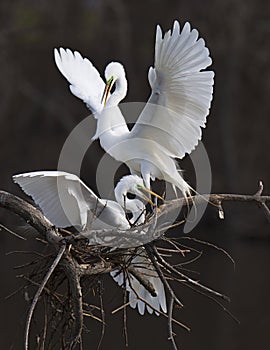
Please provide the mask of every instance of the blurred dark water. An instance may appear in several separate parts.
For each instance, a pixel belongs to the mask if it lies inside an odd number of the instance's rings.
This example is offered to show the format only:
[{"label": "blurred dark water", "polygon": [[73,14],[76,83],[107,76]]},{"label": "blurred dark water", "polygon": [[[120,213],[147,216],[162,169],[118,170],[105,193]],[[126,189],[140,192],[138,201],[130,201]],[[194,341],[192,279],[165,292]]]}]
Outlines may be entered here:
[{"label": "blurred dark water", "polygon": [[[153,61],[154,33],[157,22],[167,31],[175,18],[183,23],[187,20],[198,29],[210,49],[215,74],[215,93],[207,127],[204,131],[203,140],[211,162],[213,181],[213,192],[256,193],[259,179],[264,181],[265,193],[270,193],[269,176],[269,126],[270,48],[269,44],[270,24],[270,4],[265,1],[245,0],[230,1],[148,1],[141,3],[133,1],[61,1],[53,2],[28,0],[22,1],[2,1],[0,5],[0,131],[0,188],[22,196],[21,192],[11,181],[12,174],[33,170],[55,169],[63,143],[71,131],[88,113],[84,105],[69,93],[67,84],[58,71],[53,61],[53,48],[62,46],[76,49],[89,58],[101,72],[109,61],[118,60],[125,65],[129,84],[129,92],[125,101],[146,101],[149,91],[146,72]],[[228,349],[237,350],[263,347],[268,343],[270,278],[268,272],[270,257],[270,244],[269,227],[263,212],[253,203],[226,203],[225,207],[225,221],[219,220],[215,209],[209,208],[200,224],[188,235],[214,243],[228,251],[235,261],[235,271],[231,262],[220,252],[208,247],[195,245],[205,253],[191,268],[200,272],[199,280],[231,297],[231,303],[225,306],[241,321],[239,326],[221,308],[208,299],[181,286],[177,286],[178,295],[186,307],[176,312],[177,318],[192,328],[191,334],[176,327],[177,340],[183,349]],[[16,239],[1,231],[0,259],[1,283],[1,318],[0,329],[1,349],[21,349],[27,305],[21,293],[7,300],[6,296],[22,285],[22,281],[14,277],[19,273],[12,268],[28,258],[20,254],[5,255],[12,250],[33,250],[37,244],[30,239],[26,242]],[[133,309],[128,311],[129,349],[168,349],[166,321],[160,317],[140,316]],[[102,348],[124,348],[121,313],[111,316],[108,311],[106,332]],[[96,141],[85,158],[81,176],[91,188],[95,189],[95,168],[103,153]],[[109,311],[121,304],[121,291],[106,278],[105,296]],[[96,348],[100,326],[93,322],[92,331],[85,338],[85,347]],[[0,220],[14,229],[22,223],[1,209]],[[182,162],[188,180],[192,170]],[[180,228],[174,233],[182,235]]]}]

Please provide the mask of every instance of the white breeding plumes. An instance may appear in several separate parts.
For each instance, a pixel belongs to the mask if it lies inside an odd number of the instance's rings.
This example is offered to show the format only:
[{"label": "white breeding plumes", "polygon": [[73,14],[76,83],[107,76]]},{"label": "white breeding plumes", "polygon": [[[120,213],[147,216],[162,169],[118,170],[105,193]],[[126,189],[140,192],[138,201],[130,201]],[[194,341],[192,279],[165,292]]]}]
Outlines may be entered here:
[{"label": "white breeding plumes", "polygon": [[[65,50],[60,48],[59,53],[55,48],[55,60],[58,68],[69,82],[71,91],[76,96],[82,99],[93,112],[97,121],[97,129],[94,138],[99,138],[102,147],[115,159],[128,165],[132,174],[142,175],[146,187],[150,189],[150,179],[164,179],[180,190],[184,196],[189,195],[191,189],[181,176],[175,158],[181,158],[193,151],[201,137],[201,128],[205,126],[212,98],[214,78],[214,71],[203,71],[212,63],[209,53],[202,38],[198,39],[198,31],[191,28],[189,23],[185,24],[181,31],[179,23],[175,21],[172,30],[163,35],[161,28],[157,27],[156,35],[154,67],[150,67],[148,77],[152,91],[149,99],[136,123],[130,132],[120,110],[117,106],[127,94],[127,82],[123,66],[117,62],[110,63],[105,70],[106,85],[95,68],[89,60],[83,57],[77,52],[72,53],[69,49]],[[115,91],[110,95],[111,88],[115,83]]]},{"label": "white breeding plumes", "polygon": [[[130,224],[136,223],[137,225],[143,223],[145,219],[145,206],[142,200],[150,201],[147,196],[148,193],[155,194],[144,187],[142,178],[135,175],[124,176],[118,183],[115,189],[115,195],[117,202],[105,199],[101,199],[74,174],[58,171],[38,171],[14,175],[13,179],[23,190],[27,194],[32,197],[35,202],[41,209],[44,215],[57,227],[65,227],[74,226],[86,233],[86,237],[91,234],[91,230],[97,230],[109,228],[123,229],[126,230],[130,228]],[[130,279],[131,287],[127,280],[127,286],[132,307],[135,308],[138,303],[138,311],[143,315],[145,308],[145,303],[139,301],[134,295],[134,291],[156,309],[166,311],[166,300],[164,292],[164,287],[142,247],[140,258],[136,257],[130,262],[143,273],[145,273],[155,289],[157,296],[153,297],[135,278]],[[116,270],[110,273],[119,285],[120,279],[123,279],[123,274]],[[132,213],[131,220],[127,221],[125,209]],[[128,193],[131,193],[142,199],[128,199]],[[152,314],[152,309],[147,306],[147,310]],[[138,266],[138,258],[143,268]]]}]

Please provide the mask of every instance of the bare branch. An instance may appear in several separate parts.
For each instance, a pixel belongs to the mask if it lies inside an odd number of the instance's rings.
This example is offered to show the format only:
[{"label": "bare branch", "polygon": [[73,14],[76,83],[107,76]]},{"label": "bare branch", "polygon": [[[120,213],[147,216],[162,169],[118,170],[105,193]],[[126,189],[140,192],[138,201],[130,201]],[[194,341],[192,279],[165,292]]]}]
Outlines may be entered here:
[{"label": "bare branch", "polygon": [[256,191],[255,195],[260,196],[261,196],[264,188],[263,183],[262,181],[259,181],[259,188],[257,192]]},{"label": "bare branch", "polygon": [[103,285],[101,281],[99,279],[99,294],[100,306],[102,321],[102,329],[100,339],[97,348],[97,350],[100,350],[105,333],[105,313],[103,303],[103,295],[102,297],[103,289]]},{"label": "bare branch", "polygon": [[173,349],[176,350],[178,349],[174,338],[172,324],[173,313],[174,305],[174,299],[171,295],[170,299],[168,313],[168,331],[169,335],[168,340],[172,342]]},{"label": "bare branch", "polygon": [[5,230],[14,236],[20,239],[25,240],[27,239],[23,237],[16,233],[0,223],[0,231],[1,229],[1,228]]},{"label": "bare branch", "polygon": [[270,222],[270,210],[266,204],[265,202],[261,202],[260,205],[263,209],[265,214],[268,221]]},{"label": "bare branch", "polygon": [[66,248],[65,244],[63,244],[58,253],[50,268],[45,276],[36,293],[32,302],[28,313],[26,322],[25,339],[24,345],[26,350],[30,349],[29,348],[29,334],[30,326],[34,310],[38,301],[39,297],[40,297],[42,292],[53,272],[57,266],[64,253]]},{"label": "bare branch", "polygon": [[69,350],[74,350],[78,343],[81,343],[81,336],[83,324],[83,313],[82,298],[82,294],[80,282],[80,278],[78,266],[75,261],[67,254],[62,260],[60,264],[64,268],[65,274],[68,279],[71,292],[71,296],[72,307],[74,315],[74,320],[72,330],[71,338],[69,344]]},{"label": "bare branch", "polygon": [[[168,315],[156,309],[150,305],[134,291],[135,295],[152,309],[168,318],[168,328],[169,336],[173,349],[177,349],[172,326],[172,322],[182,325],[181,323],[173,319],[174,304],[183,305],[174,292],[168,280],[180,281],[185,285],[212,299],[226,310],[215,298],[216,297],[229,301],[228,297],[192,279],[180,271],[177,265],[172,265],[166,261],[166,256],[162,256],[162,251],[168,254],[181,254],[182,257],[186,257],[190,250],[181,250],[173,240],[161,235],[171,226],[160,226],[158,219],[178,208],[188,206],[194,203],[198,206],[206,201],[218,209],[220,218],[224,218],[223,202],[232,201],[255,202],[262,208],[270,223],[270,210],[266,203],[270,201],[270,196],[262,196],[263,185],[260,181],[258,191],[253,195],[224,194],[198,195],[188,198],[181,198],[166,202],[158,208],[145,224],[133,227],[128,230],[98,230],[88,231],[89,243],[83,234],[74,235],[65,229],[57,229],[38,209],[21,199],[7,192],[0,191],[0,207],[4,208],[19,216],[28,224],[34,227],[43,241],[53,246],[58,253],[40,284],[33,279],[31,283],[39,286],[33,300],[27,316],[25,336],[25,350],[29,349],[29,335],[32,316],[43,290],[52,294],[57,290],[60,281],[67,280],[69,284],[69,303],[63,303],[64,310],[71,314],[72,325],[68,324],[64,325],[65,336],[58,341],[62,343],[62,348],[72,350],[78,346],[82,349],[83,311],[81,276],[98,276],[92,279],[97,282],[99,275],[109,273],[116,269],[120,270],[130,278],[129,273],[133,275],[152,296],[156,296],[157,292],[151,283],[147,280],[147,275],[138,270],[130,263],[137,252],[137,246],[144,246],[151,262],[168,293]],[[160,248],[160,252],[155,245],[162,240],[171,244],[174,249]],[[46,284],[52,275],[57,277],[51,292]],[[48,333],[49,329],[47,324],[47,329],[43,333],[40,345],[44,347],[45,341],[45,336],[49,337]],[[118,307],[117,311],[127,306],[127,290],[125,290],[124,306]],[[102,318],[104,328],[104,313],[101,293],[100,295]],[[58,277],[58,264],[64,272],[64,276]],[[110,244],[124,249],[107,250]],[[41,279],[43,269],[35,275]],[[45,256],[41,256],[44,261],[51,261]],[[57,315],[58,310],[55,306],[53,315]],[[124,314],[124,323],[126,328],[126,314]],[[215,246],[207,242],[208,246]],[[71,310],[68,309],[71,304]],[[70,249],[66,249],[68,245]]]},{"label": "bare branch", "polygon": [[137,270],[137,269],[132,266],[129,266],[127,270],[139,281],[141,285],[143,285],[146,290],[154,297],[158,296],[157,295],[155,290],[153,286],[149,281],[145,275]]},{"label": "bare branch", "polygon": [[49,242],[54,244],[59,244],[59,241],[63,238],[58,234],[58,230],[52,225],[49,220],[45,218],[43,214],[36,208],[30,204],[18,197],[14,195],[4,191],[0,191],[0,207],[4,208],[16,214],[26,221],[26,223],[33,227]]},{"label": "bare branch", "polygon": [[212,294],[227,301],[231,301],[230,300],[227,296],[220,293],[209,288],[194,280],[182,273],[177,269],[172,266],[163,259],[158,252],[156,248],[157,247],[153,247],[153,252],[157,260],[164,268],[173,273],[179,277],[183,280],[196,287],[204,291],[204,292]]},{"label": "bare branch", "polygon": [[[255,195],[222,194],[198,195],[188,198],[180,198],[166,202],[158,208],[155,215],[145,224],[137,226],[125,231],[125,230],[106,229],[102,230],[91,230],[90,235],[92,238],[90,244],[96,243],[107,246],[116,246],[126,248],[131,246],[134,247],[142,245],[159,238],[163,234],[164,228],[156,228],[157,219],[164,215],[166,215],[179,207],[191,205],[195,202],[198,206],[206,201],[218,208],[219,214],[223,217],[222,201],[233,201],[256,202],[263,208],[268,220],[270,220],[270,211],[266,204],[270,200],[270,196],[261,196],[258,191]],[[46,240],[57,246],[62,237],[57,229],[42,215],[40,211],[21,199],[7,192],[0,191],[0,207],[7,209],[20,216],[30,225],[32,226],[40,233],[44,236]],[[85,238],[85,233],[76,236],[76,239]],[[108,244],[108,237],[110,240]]]},{"label": "bare branch", "polygon": [[162,272],[156,260],[156,256],[154,253],[156,248],[152,245],[149,244],[144,246],[150,259],[157,272],[158,275],[172,297],[180,307],[183,307],[183,305],[179,299],[176,296],[174,292],[167,281]]}]

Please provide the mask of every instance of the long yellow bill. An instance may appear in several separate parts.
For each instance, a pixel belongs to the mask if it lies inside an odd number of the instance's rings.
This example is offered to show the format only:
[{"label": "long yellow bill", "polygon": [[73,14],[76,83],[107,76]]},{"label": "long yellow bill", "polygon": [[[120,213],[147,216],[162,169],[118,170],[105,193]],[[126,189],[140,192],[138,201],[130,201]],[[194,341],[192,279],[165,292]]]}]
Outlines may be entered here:
[{"label": "long yellow bill", "polygon": [[113,75],[107,82],[104,89],[101,101],[104,105],[105,106],[111,90],[113,85],[113,79],[114,81]]},{"label": "long yellow bill", "polygon": [[138,189],[142,192],[143,196],[144,199],[153,206],[155,206],[155,205],[151,199],[144,193],[143,192],[149,193],[150,194],[162,200],[163,202],[164,200],[165,199],[156,193],[145,187],[138,185]]}]

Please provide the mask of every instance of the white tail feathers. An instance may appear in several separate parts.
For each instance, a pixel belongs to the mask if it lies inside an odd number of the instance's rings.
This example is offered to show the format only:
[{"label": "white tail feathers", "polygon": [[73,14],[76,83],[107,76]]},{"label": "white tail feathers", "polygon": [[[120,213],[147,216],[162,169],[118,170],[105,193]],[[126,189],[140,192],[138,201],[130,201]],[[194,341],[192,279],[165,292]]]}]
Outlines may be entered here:
[{"label": "white tail feathers", "polygon": [[121,286],[126,284],[126,288],[129,293],[129,303],[132,308],[138,308],[139,314],[144,315],[146,309],[151,315],[154,311],[157,316],[161,311],[165,313],[167,312],[166,297],[164,287],[162,282],[159,277],[150,260],[148,259],[144,250],[141,250],[140,255],[137,255],[132,261],[132,265],[139,273],[143,274],[153,287],[156,293],[156,296],[152,296],[148,290],[132,275],[130,274],[128,279],[124,280],[124,273],[117,270],[111,272],[112,278]]}]

